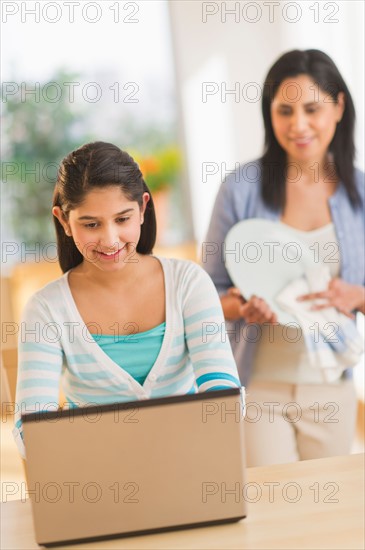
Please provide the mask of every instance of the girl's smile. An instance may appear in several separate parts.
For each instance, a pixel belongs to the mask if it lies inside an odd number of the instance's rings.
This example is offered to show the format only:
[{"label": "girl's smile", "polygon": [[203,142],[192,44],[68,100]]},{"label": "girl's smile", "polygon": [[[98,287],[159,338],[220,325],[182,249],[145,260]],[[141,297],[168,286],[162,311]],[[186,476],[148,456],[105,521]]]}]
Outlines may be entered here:
[{"label": "girl's smile", "polygon": [[107,261],[111,261],[109,260],[115,261],[117,260],[121,252],[121,251],[125,249],[125,246],[122,247],[113,252],[108,252],[100,251],[96,250],[95,252],[99,255],[101,259],[105,259]]}]

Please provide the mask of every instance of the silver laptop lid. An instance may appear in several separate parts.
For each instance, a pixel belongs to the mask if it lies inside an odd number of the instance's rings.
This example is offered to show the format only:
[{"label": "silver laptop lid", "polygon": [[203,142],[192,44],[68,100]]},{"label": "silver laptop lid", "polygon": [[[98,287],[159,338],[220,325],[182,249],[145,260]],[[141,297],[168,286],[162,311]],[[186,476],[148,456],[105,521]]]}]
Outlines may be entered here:
[{"label": "silver laptop lid", "polygon": [[243,424],[240,390],[236,388],[211,392],[107,405],[97,405],[59,411],[22,415],[27,459],[27,471],[37,543],[48,546],[187,527],[238,520],[246,516],[245,502],[242,497],[244,480]]}]

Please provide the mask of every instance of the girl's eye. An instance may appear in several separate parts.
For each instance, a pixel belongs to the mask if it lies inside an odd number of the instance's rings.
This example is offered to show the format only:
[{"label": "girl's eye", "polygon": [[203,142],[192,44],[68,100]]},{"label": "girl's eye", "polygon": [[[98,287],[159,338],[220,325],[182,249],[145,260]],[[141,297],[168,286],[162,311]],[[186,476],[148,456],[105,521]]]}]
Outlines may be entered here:
[{"label": "girl's eye", "polygon": [[[92,229],[96,228],[98,225],[98,223],[96,222],[91,222],[89,223],[84,225],[85,228]],[[117,218],[116,221],[118,223],[122,223],[126,222],[129,218],[130,217],[119,217],[121,218]]]},{"label": "girl's eye", "polygon": [[308,108],[307,109],[307,113],[311,114],[316,112],[319,109],[316,107],[310,107]]},{"label": "girl's eye", "polygon": [[291,113],[291,111],[287,109],[283,109],[279,110],[279,115],[286,116],[290,115]]}]

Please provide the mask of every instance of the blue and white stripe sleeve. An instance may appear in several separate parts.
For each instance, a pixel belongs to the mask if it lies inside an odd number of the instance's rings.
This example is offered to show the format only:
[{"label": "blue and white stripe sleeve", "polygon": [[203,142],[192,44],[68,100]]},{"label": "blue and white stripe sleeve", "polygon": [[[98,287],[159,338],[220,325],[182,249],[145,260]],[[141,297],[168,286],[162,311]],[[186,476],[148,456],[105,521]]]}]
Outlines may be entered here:
[{"label": "blue and white stripe sleeve", "polygon": [[57,410],[59,399],[59,389],[63,360],[61,341],[62,328],[55,323],[47,309],[35,295],[28,302],[24,311],[19,332],[18,349],[18,368],[15,410],[15,426],[13,430],[13,434],[20,453],[25,458],[21,418],[21,414],[42,411]]},{"label": "blue and white stripe sleeve", "polygon": [[194,371],[196,382],[200,392],[237,387],[241,387],[236,364],[232,352],[228,337],[225,330],[225,323],[221,304],[216,290],[212,281],[207,273],[196,264],[190,264],[190,268],[184,279],[183,290],[183,309],[185,338]]}]

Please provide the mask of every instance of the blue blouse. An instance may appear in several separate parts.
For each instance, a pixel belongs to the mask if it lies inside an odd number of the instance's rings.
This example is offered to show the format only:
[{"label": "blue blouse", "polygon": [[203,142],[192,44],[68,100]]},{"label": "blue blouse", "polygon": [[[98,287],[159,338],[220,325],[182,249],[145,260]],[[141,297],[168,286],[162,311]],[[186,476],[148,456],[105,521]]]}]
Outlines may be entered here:
[{"label": "blue blouse", "polygon": [[142,386],[149,373],[156,361],[161,348],[165,332],[166,322],[163,323],[147,331],[128,335],[100,335],[92,334],[93,338],[106,354],[117,364],[127,372]]}]

